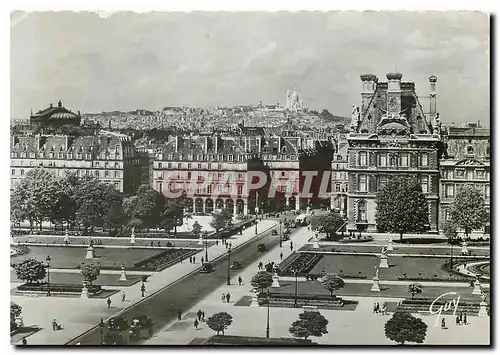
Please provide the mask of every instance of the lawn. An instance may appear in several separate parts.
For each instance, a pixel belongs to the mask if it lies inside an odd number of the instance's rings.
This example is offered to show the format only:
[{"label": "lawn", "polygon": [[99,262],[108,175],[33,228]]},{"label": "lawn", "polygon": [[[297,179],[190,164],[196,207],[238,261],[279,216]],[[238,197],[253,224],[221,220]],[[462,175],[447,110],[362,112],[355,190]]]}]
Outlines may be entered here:
[{"label": "lawn", "polygon": [[[437,278],[445,279],[449,278],[449,273],[441,269],[441,267],[447,259],[443,258],[421,257],[409,257],[389,256],[389,268],[385,269],[380,269],[378,277],[382,280],[396,280],[406,272],[407,277],[419,277],[433,279],[437,274]],[[320,274],[323,270],[328,273],[341,273],[340,269],[344,275],[356,275],[365,276],[369,279],[373,278],[375,274],[375,267],[379,265],[380,258],[375,256],[345,255],[324,255],[323,257],[310,272],[312,274]]]},{"label": "lawn", "polygon": [[[382,246],[376,245],[360,245],[355,246],[335,245],[320,246],[319,250],[312,248],[312,245],[307,245],[300,249],[303,250],[326,251],[330,252],[333,248],[337,252],[345,252],[350,253],[354,252],[363,253],[375,253],[380,254],[382,250]],[[444,255],[449,256],[451,251],[449,247],[445,248],[421,247],[410,247],[393,245],[395,249],[392,251],[388,251],[388,254],[403,254],[426,255]],[[474,256],[490,256],[490,250],[486,249],[476,249],[471,247],[469,248]],[[457,256],[460,255],[461,247],[456,245],[453,249],[453,255]]]},{"label": "lawn", "polygon": [[[27,258],[35,258],[40,261],[44,261],[49,254],[51,258],[51,267],[58,268],[75,268],[85,261],[86,251],[85,247],[53,247],[37,246],[29,245],[30,250],[27,254],[11,257],[11,263],[16,264]],[[165,249],[147,249],[107,248],[102,248],[96,247],[95,252],[96,258],[92,260],[99,262],[103,269],[112,267],[119,268],[124,262],[127,269],[130,268],[136,263],[147,258],[154,256],[164,251]]]}]

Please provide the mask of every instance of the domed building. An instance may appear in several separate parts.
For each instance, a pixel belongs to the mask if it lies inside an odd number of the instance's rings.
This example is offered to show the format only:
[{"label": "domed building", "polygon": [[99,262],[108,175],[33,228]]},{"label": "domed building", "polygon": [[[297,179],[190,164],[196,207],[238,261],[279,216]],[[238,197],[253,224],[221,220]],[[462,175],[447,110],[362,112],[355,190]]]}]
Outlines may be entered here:
[{"label": "domed building", "polygon": [[47,108],[30,115],[30,125],[38,127],[59,127],[69,125],[76,126],[80,126],[81,120],[81,116],[79,110],[77,115],[63,106],[61,101],[59,99],[58,105],[53,107],[53,103]]}]

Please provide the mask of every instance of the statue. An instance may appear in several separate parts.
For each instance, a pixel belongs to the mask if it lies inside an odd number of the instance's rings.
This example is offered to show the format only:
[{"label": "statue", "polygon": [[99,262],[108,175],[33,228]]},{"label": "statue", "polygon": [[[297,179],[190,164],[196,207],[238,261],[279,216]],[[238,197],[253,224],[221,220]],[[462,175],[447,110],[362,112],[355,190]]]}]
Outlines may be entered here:
[{"label": "statue", "polygon": [[387,246],[383,246],[382,251],[383,252],[381,252],[383,256],[387,256]]},{"label": "statue", "polygon": [[375,266],[377,267],[375,267],[376,271],[375,277],[378,279],[379,275],[379,267]]},{"label": "statue", "polygon": [[483,292],[482,291],[481,296],[482,302],[485,302],[487,297],[485,293]]},{"label": "statue", "polygon": [[355,105],[353,105],[353,109],[351,115],[351,123],[350,125],[352,129],[356,129],[358,124],[360,115],[359,111],[359,107],[358,107]]},{"label": "statue", "polygon": [[94,241],[92,237],[89,237],[89,247],[93,247],[94,243]]}]

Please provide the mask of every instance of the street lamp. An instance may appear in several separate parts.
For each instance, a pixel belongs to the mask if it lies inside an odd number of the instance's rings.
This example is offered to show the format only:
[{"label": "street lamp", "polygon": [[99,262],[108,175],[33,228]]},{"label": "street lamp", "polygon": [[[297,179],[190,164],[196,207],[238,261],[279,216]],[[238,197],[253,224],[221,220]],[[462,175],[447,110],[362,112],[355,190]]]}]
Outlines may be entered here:
[{"label": "street lamp", "polygon": [[230,260],[231,250],[231,246],[229,246],[228,249],[228,260],[227,277],[227,285],[230,285]]},{"label": "street lamp", "polygon": [[50,256],[48,256],[46,257],[47,267],[47,277],[48,289],[47,296],[51,296],[50,285],[50,264],[51,260]]},{"label": "street lamp", "polygon": [[103,320],[102,317],[99,324],[100,334],[100,344],[103,345],[103,334],[105,325]]},{"label": "street lamp", "polygon": [[297,308],[297,302],[298,286],[298,277],[297,279],[298,274],[297,270],[294,270],[295,282],[295,293],[294,304],[294,308]]},{"label": "street lamp", "polygon": [[270,294],[268,289],[267,292],[267,321],[266,334],[266,338],[269,338],[270,334],[270,298]]},{"label": "street lamp", "polygon": [[208,232],[206,231],[202,234],[204,234],[205,244],[205,261],[207,262],[209,261],[208,256],[208,239],[207,241]]},{"label": "street lamp", "polygon": [[279,245],[281,249],[282,246],[282,220],[280,220],[279,223],[280,228],[279,235]]},{"label": "street lamp", "polygon": [[255,235],[259,234],[258,233],[257,224],[258,224],[257,219],[258,221],[258,216],[259,208],[257,207],[255,207],[255,216],[256,214],[255,221]]}]

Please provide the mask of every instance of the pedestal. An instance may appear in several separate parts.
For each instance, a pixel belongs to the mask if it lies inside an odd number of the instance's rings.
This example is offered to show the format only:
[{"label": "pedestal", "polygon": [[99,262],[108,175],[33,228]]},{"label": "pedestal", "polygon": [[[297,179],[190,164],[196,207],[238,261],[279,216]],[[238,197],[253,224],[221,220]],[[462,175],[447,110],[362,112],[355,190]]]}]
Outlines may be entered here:
[{"label": "pedestal", "polygon": [[15,319],[15,324],[16,324],[18,328],[20,328],[24,326],[24,324],[22,316],[17,316]]},{"label": "pedestal", "polygon": [[476,280],[474,284],[474,288],[472,294],[475,295],[481,295],[482,293],[481,288],[481,284],[479,280]]},{"label": "pedestal", "polygon": [[389,258],[385,255],[381,255],[380,260],[379,268],[389,268],[388,259]]},{"label": "pedestal", "polygon": [[393,242],[391,237],[389,237],[389,239],[387,243],[387,249],[388,251],[392,251],[394,250],[393,246]]},{"label": "pedestal", "polygon": [[486,302],[484,301],[483,300],[480,304],[480,308],[478,314],[478,316],[484,317],[488,316],[487,307],[488,306]]},{"label": "pedestal", "polygon": [[320,248],[318,241],[318,239],[316,238],[314,238],[313,243],[314,241],[313,248],[316,249]]},{"label": "pedestal", "polygon": [[463,254],[468,254],[467,243],[465,241],[462,243],[462,247],[461,252]]},{"label": "pedestal", "polygon": [[279,276],[275,273],[273,276],[273,282],[271,286],[271,287],[275,288],[279,288],[280,287],[279,280]]},{"label": "pedestal", "polygon": [[252,298],[250,306],[253,307],[259,307],[258,300],[258,296],[256,292],[252,297]]},{"label": "pedestal", "polygon": [[87,299],[89,298],[88,294],[88,290],[86,282],[85,284],[84,282],[80,298]]},{"label": "pedestal", "polygon": [[122,267],[121,275],[119,281],[127,281],[125,269],[123,268]]},{"label": "pedestal", "polygon": [[198,241],[198,245],[203,245],[203,240],[201,236],[200,236]]},{"label": "pedestal", "polygon": [[371,292],[380,292],[379,283],[379,279],[378,277],[374,277],[373,280],[373,284],[371,290]]},{"label": "pedestal", "polygon": [[93,259],[95,257],[94,250],[93,246],[89,246],[86,250],[86,259]]}]

